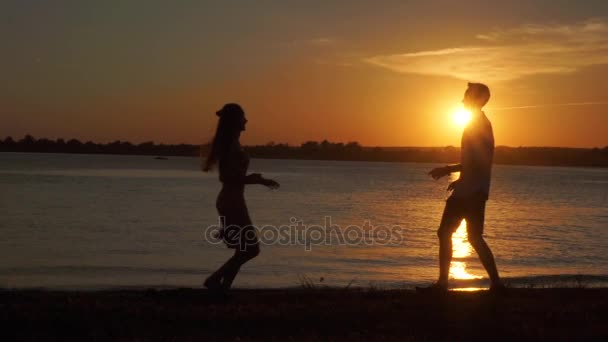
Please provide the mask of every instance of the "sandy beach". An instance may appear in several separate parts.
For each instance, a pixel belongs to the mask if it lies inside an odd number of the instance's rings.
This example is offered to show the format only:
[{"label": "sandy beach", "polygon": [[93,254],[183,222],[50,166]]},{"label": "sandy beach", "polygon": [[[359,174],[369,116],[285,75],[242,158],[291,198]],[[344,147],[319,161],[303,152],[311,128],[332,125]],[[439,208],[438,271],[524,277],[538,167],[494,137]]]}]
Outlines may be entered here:
[{"label": "sandy beach", "polygon": [[364,340],[553,340],[605,340],[608,336],[608,327],[605,314],[608,310],[608,289],[510,289],[505,296],[496,296],[486,292],[451,292],[444,296],[420,295],[411,290],[303,289],[261,290],[235,290],[228,299],[218,299],[203,289],[127,290],[81,291],[6,290],[0,291],[0,306],[2,330],[0,337],[3,341],[64,340],[176,341],[227,340],[336,340],[341,339]]}]

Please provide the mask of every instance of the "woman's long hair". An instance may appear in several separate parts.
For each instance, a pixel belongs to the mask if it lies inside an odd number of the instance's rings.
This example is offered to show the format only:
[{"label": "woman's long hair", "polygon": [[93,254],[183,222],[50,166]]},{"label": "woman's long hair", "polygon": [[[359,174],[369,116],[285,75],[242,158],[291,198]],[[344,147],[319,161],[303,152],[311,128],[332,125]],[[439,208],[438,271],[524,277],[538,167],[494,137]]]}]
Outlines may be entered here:
[{"label": "woman's long hair", "polygon": [[215,113],[219,118],[219,120],[214,137],[212,141],[203,166],[203,171],[207,172],[213,169],[213,168],[217,162],[227,156],[233,144],[235,136],[241,129],[241,122],[244,112],[238,104],[234,103],[228,103],[220,110]]}]

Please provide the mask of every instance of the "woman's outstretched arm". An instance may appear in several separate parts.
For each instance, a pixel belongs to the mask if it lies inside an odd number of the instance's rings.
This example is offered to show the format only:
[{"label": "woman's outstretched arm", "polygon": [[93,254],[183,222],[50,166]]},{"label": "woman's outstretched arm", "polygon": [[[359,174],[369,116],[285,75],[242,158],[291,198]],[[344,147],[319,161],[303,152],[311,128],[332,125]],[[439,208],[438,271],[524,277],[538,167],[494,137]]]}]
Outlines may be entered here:
[{"label": "woman's outstretched arm", "polygon": [[275,189],[279,187],[279,183],[271,179],[264,178],[261,174],[257,173],[253,173],[246,176],[245,175],[245,180],[244,184],[259,184]]},{"label": "woman's outstretched arm", "polygon": [[273,180],[264,178],[260,173],[254,173],[247,175],[242,174],[237,168],[230,168],[227,170],[223,168],[220,168],[220,178],[223,183],[234,184],[241,184],[245,185],[254,184],[258,184],[266,186],[270,188],[278,188],[279,184]]}]

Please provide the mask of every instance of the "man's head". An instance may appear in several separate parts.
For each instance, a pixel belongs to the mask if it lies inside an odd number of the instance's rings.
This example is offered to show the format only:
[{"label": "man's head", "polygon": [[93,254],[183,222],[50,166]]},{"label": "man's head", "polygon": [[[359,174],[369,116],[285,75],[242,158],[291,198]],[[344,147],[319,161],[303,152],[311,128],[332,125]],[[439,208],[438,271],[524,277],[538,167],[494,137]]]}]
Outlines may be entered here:
[{"label": "man's head", "polygon": [[490,93],[489,89],[485,84],[479,83],[468,83],[468,87],[465,92],[464,97],[462,101],[464,106],[468,109],[472,111],[479,110],[487,103],[490,97]]}]

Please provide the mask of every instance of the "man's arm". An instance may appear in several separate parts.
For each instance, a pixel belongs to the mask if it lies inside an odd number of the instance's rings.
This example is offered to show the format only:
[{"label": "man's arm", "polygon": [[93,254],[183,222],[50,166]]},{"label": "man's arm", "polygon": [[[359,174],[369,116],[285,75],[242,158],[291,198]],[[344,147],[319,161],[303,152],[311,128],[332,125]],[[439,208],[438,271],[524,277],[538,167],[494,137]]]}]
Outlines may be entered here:
[{"label": "man's arm", "polygon": [[445,168],[446,168],[448,173],[458,172],[462,171],[462,164],[459,163],[459,164],[446,165]]},{"label": "man's arm", "polygon": [[429,174],[432,178],[436,180],[448,175],[453,172],[458,172],[462,170],[462,165],[460,164],[455,164],[451,165],[447,165],[443,167],[436,168],[429,172]]}]

